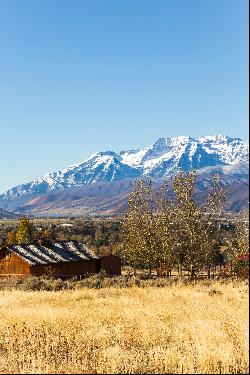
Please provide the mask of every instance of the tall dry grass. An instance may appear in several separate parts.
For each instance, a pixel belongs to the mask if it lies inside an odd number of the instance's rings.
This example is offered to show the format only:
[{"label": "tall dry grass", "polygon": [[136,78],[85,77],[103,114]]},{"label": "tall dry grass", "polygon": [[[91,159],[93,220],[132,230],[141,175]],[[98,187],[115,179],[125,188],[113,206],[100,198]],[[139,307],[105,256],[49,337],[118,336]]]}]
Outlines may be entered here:
[{"label": "tall dry grass", "polygon": [[70,290],[57,292],[39,291],[32,292],[18,291],[0,291],[0,373],[170,373],[208,373],[212,374],[223,373],[248,373],[248,297],[246,284],[240,282],[236,285],[215,283],[211,286],[199,285],[175,285],[162,288],[117,288]]}]

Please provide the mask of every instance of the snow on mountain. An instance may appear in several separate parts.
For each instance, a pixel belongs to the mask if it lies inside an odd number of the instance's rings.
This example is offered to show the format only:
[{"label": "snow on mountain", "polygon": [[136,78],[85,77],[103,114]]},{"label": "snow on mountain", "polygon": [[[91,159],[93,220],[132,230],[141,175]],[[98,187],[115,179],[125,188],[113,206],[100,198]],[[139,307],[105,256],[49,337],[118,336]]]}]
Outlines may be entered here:
[{"label": "snow on mountain", "polygon": [[249,151],[247,142],[237,138],[231,138],[224,135],[218,135],[214,136],[209,136],[196,139],[184,136],[173,138],[160,138],[150,147],[135,151],[129,151],[121,153],[122,161],[134,168],[141,168],[144,175],[161,178],[172,174],[178,170],[188,171],[192,169],[198,169],[218,165],[230,165],[242,163],[248,163],[249,159]]},{"label": "snow on mountain", "polygon": [[172,138],[159,138],[150,146],[139,150],[125,151],[118,153],[112,151],[98,152],[92,155],[84,162],[73,165],[66,169],[53,173],[48,174],[33,181],[13,188],[9,190],[4,194],[0,196],[0,199],[10,199],[20,197],[27,195],[38,195],[53,191],[58,191],[74,187],[78,187],[99,182],[112,182],[128,178],[135,178],[141,176],[149,176],[153,178],[160,179],[166,176],[170,176],[179,170],[188,171],[194,169],[199,171],[220,168],[220,172],[224,174],[232,174],[244,175],[248,174],[249,152],[248,143],[238,138],[231,138],[225,135],[220,134],[213,136],[205,136],[198,138],[192,138],[188,136],[183,136]]},{"label": "snow on mountain", "polygon": [[66,169],[53,173],[48,174],[29,183],[17,186],[9,190],[4,194],[0,196],[0,199],[9,199],[29,194],[35,194],[33,195],[42,194],[51,191],[58,191],[73,187],[79,187],[88,184],[104,181],[116,181],[120,179],[138,177],[139,173],[137,170],[121,162],[121,157],[114,152],[110,151],[98,152],[93,155],[82,163],[75,164]]}]

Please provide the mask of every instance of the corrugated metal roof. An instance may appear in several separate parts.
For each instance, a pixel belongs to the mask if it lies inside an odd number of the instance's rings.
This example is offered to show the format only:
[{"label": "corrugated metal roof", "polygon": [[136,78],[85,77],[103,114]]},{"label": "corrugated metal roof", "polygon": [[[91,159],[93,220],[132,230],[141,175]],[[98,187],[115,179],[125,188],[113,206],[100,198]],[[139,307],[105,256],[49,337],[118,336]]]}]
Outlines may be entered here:
[{"label": "corrugated metal roof", "polygon": [[89,250],[86,245],[77,241],[62,241],[52,242],[46,241],[46,242],[30,244],[12,245],[8,245],[6,248],[13,252],[17,255],[21,257],[31,265],[42,264],[40,265],[47,264],[66,262],[73,262],[82,260],[99,259],[99,257]]}]

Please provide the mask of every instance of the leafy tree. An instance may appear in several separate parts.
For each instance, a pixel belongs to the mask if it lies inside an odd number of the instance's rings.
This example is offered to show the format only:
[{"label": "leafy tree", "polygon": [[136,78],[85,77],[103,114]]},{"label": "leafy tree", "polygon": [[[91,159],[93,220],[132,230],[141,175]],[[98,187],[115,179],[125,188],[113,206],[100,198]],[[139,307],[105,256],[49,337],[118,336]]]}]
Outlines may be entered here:
[{"label": "leafy tree", "polygon": [[158,265],[161,269],[163,265],[163,268],[166,273],[167,277],[169,277],[172,269],[176,262],[176,251],[175,226],[176,226],[174,213],[174,206],[172,201],[169,196],[166,182],[163,182],[162,186],[156,196],[156,210],[154,219],[155,221],[155,232],[156,236],[157,248],[156,257]]},{"label": "leafy tree", "polygon": [[238,221],[236,228],[236,232],[235,245],[234,250],[232,254],[231,259],[233,270],[235,274],[241,277],[247,277],[249,272],[249,215],[248,211],[244,211]]},{"label": "leafy tree", "polygon": [[167,276],[171,275],[171,269],[177,265],[180,272],[184,269],[194,277],[206,266],[210,277],[210,268],[218,259],[218,245],[219,233],[215,218],[218,217],[224,192],[219,186],[219,179],[215,176],[212,190],[202,205],[194,199],[196,177],[195,172],[184,173],[180,171],[173,179],[174,199],[169,196],[166,183],[163,183],[158,193],[154,194],[151,181],[140,180],[136,182],[129,199],[129,208],[123,217],[122,226],[122,232],[123,254],[126,260],[134,267],[148,268],[150,273],[152,269],[157,268],[161,265],[165,265]]},{"label": "leafy tree", "polygon": [[56,240],[56,225],[54,224],[49,224],[49,225],[42,227],[39,234],[39,237],[41,237],[47,240],[52,240],[50,241]]},{"label": "leafy tree", "polygon": [[195,172],[184,173],[180,172],[173,178],[173,189],[176,197],[175,220],[177,224],[176,228],[178,240],[178,256],[180,264],[184,267],[184,269],[190,272],[191,277],[195,277],[205,265],[208,267],[208,276],[210,273],[210,267],[214,259],[216,248],[213,244],[216,242],[216,238],[218,234],[217,227],[214,219],[218,214],[224,193],[222,188],[219,188],[218,179],[215,175],[213,189],[203,204],[196,202],[194,198],[195,188],[195,182],[196,176]]},{"label": "leafy tree", "polygon": [[16,242],[16,232],[14,231],[9,232],[7,233],[6,244],[8,245],[15,244]]},{"label": "leafy tree", "polygon": [[239,254],[248,254],[249,252],[249,222],[248,211],[244,211],[242,215],[241,220],[238,221],[237,228],[237,235],[236,237],[238,245]]},{"label": "leafy tree", "polygon": [[134,189],[130,195],[128,203],[129,205],[129,209],[125,214],[122,221],[121,232],[123,247],[123,255],[133,267],[139,267],[148,268],[150,275],[152,270],[152,269],[156,267],[157,259],[156,261],[157,253],[157,244],[155,236],[155,222],[153,214],[154,202],[152,184],[150,180],[145,181],[143,180],[139,180],[134,184]]},{"label": "leafy tree", "polygon": [[16,243],[20,244],[25,243],[30,243],[34,241],[36,236],[35,229],[33,223],[27,218],[23,218],[21,219],[20,220],[19,225],[16,232]]}]

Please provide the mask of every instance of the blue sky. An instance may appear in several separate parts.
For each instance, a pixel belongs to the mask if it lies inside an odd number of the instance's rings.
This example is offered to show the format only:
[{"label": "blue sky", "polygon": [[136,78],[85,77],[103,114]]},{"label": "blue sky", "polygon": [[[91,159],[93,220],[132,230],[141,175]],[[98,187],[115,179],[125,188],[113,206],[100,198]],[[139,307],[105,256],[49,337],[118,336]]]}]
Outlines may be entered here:
[{"label": "blue sky", "polygon": [[1,170],[0,191],[83,160],[95,151],[109,149],[118,150],[149,145],[157,138],[184,135],[196,136],[222,133],[248,139],[248,0],[240,0],[72,0],[0,0],[0,98]]}]

